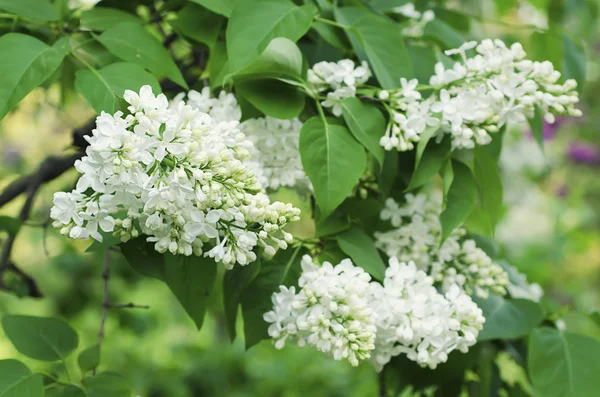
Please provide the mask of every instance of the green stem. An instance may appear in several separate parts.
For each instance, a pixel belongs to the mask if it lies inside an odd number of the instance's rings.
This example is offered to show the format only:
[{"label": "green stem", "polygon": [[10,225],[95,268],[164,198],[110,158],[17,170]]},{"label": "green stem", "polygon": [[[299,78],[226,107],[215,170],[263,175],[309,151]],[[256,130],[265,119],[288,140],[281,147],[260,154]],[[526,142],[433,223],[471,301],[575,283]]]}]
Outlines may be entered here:
[{"label": "green stem", "polygon": [[66,374],[68,382],[71,383],[72,383],[70,375],[68,370],[66,364],[65,360],[61,358],[61,362]]},{"label": "green stem", "polygon": [[319,100],[315,100],[319,114],[324,124],[327,124],[326,115],[325,117],[324,111],[321,104]]},{"label": "green stem", "polygon": [[319,16],[315,16],[314,19],[317,22],[319,22],[331,25],[341,29],[347,30],[351,30],[352,29],[351,27],[346,25],[340,24],[334,21],[318,17]]}]

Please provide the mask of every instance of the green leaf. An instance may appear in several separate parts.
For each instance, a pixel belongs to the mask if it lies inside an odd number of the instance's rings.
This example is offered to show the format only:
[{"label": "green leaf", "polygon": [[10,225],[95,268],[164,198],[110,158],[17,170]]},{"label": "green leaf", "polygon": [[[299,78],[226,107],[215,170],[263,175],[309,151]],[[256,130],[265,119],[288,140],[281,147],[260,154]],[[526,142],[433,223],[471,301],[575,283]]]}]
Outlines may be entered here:
[{"label": "green leaf", "polygon": [[445,199],[446,207],[440,215],[440,220],[442,228],[441,245],[455,228],[460,226],[467,218],[475,207],[477,198],[477,186],[471,170],[461,162],[452,160],[453,179]]},{"label": "green leaf", "polygon": [[396,180],[399,172],[398,167],[398,160],[399,154],[394,150],[390,151],[385,151],[383,164],[377,174],[378,184],[383,198],[387,198],[391,193],[395,185]]},{"label": "green leaf", "polygon": [[528,367],[532,382],[537,395],[545,397],[596,397],[600,388],[600,378],[597,373],[600,366],[600,342],[590,337],[563,331],[547,327],[542,327],[534,330],[529,340],[528,359]]},{"label": "green leaf", "polygon": [[343,116],[350,130],[354,136],[368,151],[372,153],[381,166],[384,160],[384,151],[379,142],[381,138],[385,133],[386,127],[386,123],[384,117],[377,107],[370,105],[364,103],[357,98],[351,97],[343,100],[341,104],[342,108]]},{"label": "green leaf", "polygon": [[443,21],[437,18],[427,23],[424,28],[424,37],[428,37],[440,44],[446,49],[453,48],[457,48],[465,42],[463,35]]},{"label": "green leaf", "polygon": [[578,84],[577,90],[581,93],[586,77],[586,58],[582,47],[576,43],[565,33],[563,33],[564,55],[562,66],[562,75],[564,79],[575,79]]},{"label": "green leaf", "polygon": [[177,13],[177,18],[168,21],[171,26],[183,35],[194,40],[205,44],[209,47],[213,47],[225,22],[225,18],[215,14],[204,8],[195,4],[191,3],[185,6],[182,10]]},{"label": "green leaf", "polygon": [[330,235],[339,233],[346,230],[350,228],[350,221],[347,216],[339,217],[334,214],[326,218],[318,220],[315,224],[315,237],[319,238]]},{"label": "green leaf", "polygon": [[213,48],[211,49],[208,64],[208,72],[210,77],[210,85],[212,91],[217,87],[225,86],[224,78],[229,75],[229,70],[227,57],[226,46],[224,42],[217,42]]},{"label": "green leaf", "polygon": [[321,217],[326,217],[338,207],[351,192],[366,169],[366,154],[362,146],[354,139],[349,131],[343,126],[332,123],[336,121],[329,119],[326,123],[318,117],[313,117],[304,124],[300,133],[300,151],[302,163],[305,171],[313,185],[317,203],[321,212]]},{"label": "green leaf", "polygon": [[95,376],[87,378],[83,381],[84,388],[88,397],[131,397],[132,394],[126,381],[118,374],[110,372],[105,372]]},{"label": "green leaf", "polygon": [[528,120],[533,136],[538,145],[543,153],[544,149],[543,125],[543,116],[541,108],[535,105],[534,117]]},{"label": "green leaf", "polygon": [[67,323],[57,318],[46,318],[15,315],[6,315],[1,318],[2,325],[6,335],[18,351],[27,356],[38,360],[51,362],[65,359],[75,350],[78,344],[78,334]]},{"label": "green leaf", "polygon": [[430,47],[425,47],[414,45],[407,45],[407,50],[410,56],[415,76],[420,82],[428,82],[430,77],[435,74],[434,68],[437,61],[434,49]]},{"label": "green leaf", "polygon": [[225,80],[229,80],[230,76],[234,76],[234,81],[238,82],[250,79],[279,78],[289,77],[296,80],[300,79],[303,73],[303,57],[301,52],[297,45],[292,41],[286,38],[274,38],[256,60],[246,67],[233,75],[226,76]]},{"label": "green leaf", "polygon": [[452,163],[449,159],[443,167],[442,166],[441,175],[442,179],[443,197],[447,197],[450,188],[452,184],[454,178],[454,174],[452,166]]},{"label": "green leaf", "polygon": [[482,310],[486,320],[483,329],[479,334],[478,341],[497,339],[517,339],[528,334],[542,322],[544,314],[542,308],[538,303],[525,299],[506,299],[499,295],[492,294],[486,299],[475,297],[473,299]]},{"label": "green leaf", "polygon": [[561,69],[564,57],[563,38],[560,29],[554,26],[550,26],[550,29],[543,31],[535,31],[530,37],[528,56],[532,61],[551,61],[557,71],[561,71]]},{"label": "green leaf", "polygon": [[374,9],[378,11],[385,12],[390,11],[397,7],[399,7],[411,1],[409,0],[372,0],[371,5]]},{"label": "green leaf", "polygon": [[439,127],[427,129],[422,135],[421,140],[418,142],[416,152],[415,167],[407,190],[411,190],[422,186],[430,182],[440,171],[448,161],[451,151],[450,139],[443,139],[439,144],[434,142],[429,143],[430,137],[438,131]]},{"label": "green leaf", "polygon": [[45,397],[88,397],[83,390],[78,387],[74,385],[64,385],[54,384],[46,389]]},{"label": "green leaf", "polygon": [[95,38],[112,53],[116,56],[128,62],[132,62],[145,68],[156,74],[165,76],[182,87],[188,89],[187,84],[177,66],[169,53],[158,39],[139,24],[130,22],[124,22],[110,28]]},{"label": "green leaf", "polygon": [[385,17],[373,14],[365,10],[365,15],[357,20],[352,26],[354,28],[376,77],[383,89],[392,89],[400,87],[400,77],[410,79],[414,77],[414,73],[412,67],[411,59],[407,50],[399,27],[389,19]]},{"label": "green leaf", "polygon": [[224,276],[223,283],[223,296],[224,312],[226,320],[228,333],[232,342],[236,339],[236,324],[238,308],[242,301],[245,292],[248,286],[254,279],[260,270],[260,266],[257,261],[245,266],[236,266],[232,269],[227,271]]},{"label": "green leaf", "polygon": [[593,310],[589,315],[589,316],[600,328],[600,311],[596,310]]},{"label": "green leaf", "polygon": [[190,0],[193,2],[201,5],[215,13],[228,17],[230,16],[233,10],[236,0]]},{"label": "green leaf", "polygon": [[141,238],[134,239],[120,245],[123,254],[132,268],[137,272],[142,275],[164,281],[165,279],[164,262],[163,255],[157,252],[154,248],[154,244],[145,241],[145,238],[139,237]]},{"label": "green leaf", "polygon": [[249,102],[252,106],[269,116],[280,119],[291,119],[300,115],[305,105],[305,95],[296,88],[279,81],[270,79],[268,80],[258,80],[246,81],[236,84],[237,92]]},{"label": "green leaf", "polygon": [[[474,175],[479,190],[480,204],[472,213],[469,218],[469,221],[476,220],[481,232],[493,238],[495,228],[502,214],[503,194],[502,183],[499,172],[498,166],[496,161],[485,147],[476,147],[474,150],[475,158]],[[471,227],[470,230],[475,231]]]},{"label": "green leaf", "polygon": [[124,22],[142,24],[143,22],[136,16],[127,12],[117,9],[105,7],[97,7],[83,12],[80,20],[81,26],[86,27],[90,29],[102,31]]},{"label": "green leaf", "polygon": [[21,222],[19,219],[8,216],[1,215],[0,218],[0,231],[2,231],[6,232],[11,235],[12,235],[16,234],[19,230],[21,226]]},{"label": "green leaf", "polygon": [[335,47],[340,49],[345,50],[349,47],[348,41],[340,29],[329,24],[321,22],[314,22],[311,28],[315,30],[326,42]]},{"label": "green leaf", "polygon": [[195,323],[198,329],[202,327],[209,297],[214,286],[216,275],[216,262],[211,258],[205,257],[164,254],[165,263],[164,270],[166,283]]},{"label": "green leaf", "polygon": [[24,364],[16,360],[0,360],[0,397],[44,397],[44,389],[41,375],[32,373]]},{"label": "green leaf", "polygon": [[68,39],[61,39],[51,47],[33,37],[17,33],[9,33],[0,37],[0,53],[4,55],[3,60],[0,64],[0,120],[24,98],[27,94],[47,80],[61,64],[68,50]]},{"label": "green leaf", "polygon": [[42,21],[57,21],[59,16],[57,10],[48,0],[0,0],[0,10],[4,10],[10,13],[26,18]]},{"label": "green leaf", "polygon": [[314,6],[307,5],[298,7],[291,0],[249,0],[237,2],[230,17],[226,32],[227,50],[231,71],[236,72],[242,69],[254,61],[274,38],[283,37],[295,42],[305,34],[310,28],[314,14],[316,10]]},{"label": "green leaf", "polygon": [[97,70],[82,69],[76,72],[75,79],[75,88],[88,102],[97,113],[104,111],[110,113],[114,113],[121,107],[120,100],[123,96],[126,89],[138,92],[143,85],[150,85],[156,95],[161,92],[160,85],[154,76],[146,71],[141,67],[133,63],[120,62],[109,65],[101,69]]},{"label": "green leaf", "polygon": [[263,320],[263,314],[272,309],[272,303],[271,298],[273,293],[278,291],[281,285],[289,286],[296,285],[301,273],[300,262],[304,251],[299,247],[293,250],[289,249],[284,251],[280,250],[272,259],[260,263],[260,269],[246,290],[241,301],[242,305],[242,311],[244,322],[244,329],[246,348],[249,348],[264,339],[268,338],[267,328],[269,324]]},{"label": "green leaf", "polygon": [[356,7],[335,7],[333,10],[334,15],[337,22],[345,26],[351,27],[351,29],[344,29],[356,54],[361,61],[367,61],[367,57],[362,40],[360,39],[356,30],[352,28],[352,25],[365,15],[367,15],[365,9]]},{"label": "green leaf", "polygon": [[96,344],[84,350],[79,354],[78,359],[78,364],[83,374],[90,371],[94,369],[99,366],[100,360],[100,345]]},{"label": "green leaf", "polygon": [[366,234],[356,226],[350,229],[337,235],[336,239],[341,250],[351,258],[355,265],[359,266],[372,275],[376,280],[384,280],[386,267],[377,250],[371,237]]}]

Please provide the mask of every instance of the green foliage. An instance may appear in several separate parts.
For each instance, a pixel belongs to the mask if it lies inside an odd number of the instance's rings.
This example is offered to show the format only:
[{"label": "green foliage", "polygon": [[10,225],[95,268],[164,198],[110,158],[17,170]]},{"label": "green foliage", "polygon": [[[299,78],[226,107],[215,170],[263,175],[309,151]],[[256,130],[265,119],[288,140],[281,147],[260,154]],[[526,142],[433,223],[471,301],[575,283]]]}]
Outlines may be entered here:
[{"label": "green foliage", "polygon": [[479,335],[477,340],[506,339],[517,339],[526,336],[536,327],[540,324],[544,316],[543,310],[539,304],[530,300],[522,299],[507,299],[498,295],[491,295],[486,299],[475,299],[479,307],[483,310],[483,314],[486,319],[483,329]]},{"label": "green foliage", "polygon": [[83,350],[78,357],[78,363],[80,370],[81,368],[82,373],[86,373],[95,369],[99,365],[100,361],[100,345],[97,344]]},{"label": "green foliage", "polygon": [[0,231],[6,232],[9,234],[16,234],[19,230],[21,226],[21,221],[18,219],[8,216],[3,216],[0,216]]},{"label": "green foliage", "polygon": [[447,163],[450,156],[450,140],[444,138],[440,143],[430,142],[432,136],[438,132],[438,127],[431,127],[424,132],[416,148],[415,167],[407,190],[414,189],[428,183],[439,173],[443,166]]},{"label": "green foliage", "polygon": [[47,0],[0,0],[0,9],[17,15],[21,17],[42,21],[56,21],[59,16],[56,8]]},{"label": "green foliage", "polygon": [[162,255],[155,251],[153,245],[147,243],[141,239],[135,239],[121,245],[122,250],[130,265],[138,272],[146,276],[158,279],[166,283],[199,329],[202,327],[209,297],[214,286],[216,275],[216,263],[210,258],[166,254]]},{"label": "green foliage", "polygon": [[263,314],[270,310],[272,306],[271,299],[272,294],[277,291],[281,285],[291,286],[296,285],[301,272],[300,263],[303,254],[303,250],[299,247],[298,248],[281,251],[272,259],[253,264],[248,266],[259,266],[259,270],[242,295],[242,311],[244,322],[244,331],[246,348],[250,348],[262,340],[268,338],[267,328],[267,324],[263,319]]},{"label": "green foliage", "polygon": [[82,13],[80,21],[81,25],[94,30],[103,31],[113,27],[114,26],[124,22],[135,23],[142,24],[142,21],[134,15],[118,9],[108,8],[93,8]]},{"label": "green foliage", "polygon": [[373,14],[365,10],[349,9],[338,9],[336,15],[344,15],[341,21],[351,21],[352,33],[358,38],[351,41],[357,53],[364,53],[368,59],[374,73],[382,88],[389,89],[400,87],[400,77],[409,79],[413,77],[412,63],[404,44],[404,40],[397,26],[387,18]]},{"label": "green foliage", "polygon": [[440,216],[440,220],[442,227],[442,234],[441,243],[443,243],[456,227],[460,226],[467,218],[476,206],[477,194],[477,187],[476,182],[471,170],[464,164],[458,161],[453,160],[452,164],[453,178],[446,195],[444,199],[446,205],[444,210]]},{"label": "green foliage", "polygon": [[120,375],[110,372],[105,372],[96,376],[90,377],[84,380],[84,386],[87,397],[131,397],[131,392],[128,385]]},{"label": "green foliage", "polygon": [[351,97],[344,100],[341,104],[344,118],[350,130],[354,136],[376,159],[380,165],[384,162],[384,151],[379,143],[380,139],[385,131],[386,126],[384,117],[378,109],[374,106],[366,104],[356,98]]},{"label": "green foliage", "polygon": [[205,7],[215,13],[229,17],[233,10],[236,0],[190,0]]},{"label": "green foliage", "polygon": [[186,257],[181,255],[166,255],[164,264],[165,282],[173,292],[188,314],[195,323],[199,330],[202,326],[207,306],[207,302],[214,285],[216,274],[216,262],[210,258],[205,258],[193,256]]},{"label": "green foliage", "polygon": [[160,92],[160,87],[153,75],[147,72],[141,67],[133,63],[120,62],[111,64],[99,70],[91,69],[81,69],[76,72],[75,83],[76,90],[84,97],[97,113],[104,111],[114,113],[122,107],[121,102],[125,90],[132,90],[136,92],[144,85],[150,85],[154,92]]},{"label": "green foliage", "polygon": [[[251,0],[236,2],[227,26],[227,52],[231,71],[236,72],[242,69],[258,58],[263,51],[274,38],[281,37],[296,41],[306,33],[310,27],[314,11],[313,6],[296,6],[291,0],[267,0],[261,1]],[[254,23],[247,23],[250,19]]]},{"label": "green foliage", "polygon": [[18,351],[27,356],[42,361],[62,361],[72,353],[77,348],[79,340],[77,333],[65,322],[56,318],[48,318],[13,315],[4,315],[1,319],[2,326],[6,335]]},{"label": "green foliage", "polygon": [[16,360],[0,360],[0,397],[43,397],[45,394],[41,375],[32,373],[24,364]]},{"label": "green foliage", "polygon": [[328,119],[324,120],[318,117],[314,117],[304,123],[300,135],[300,152],[303,166],[314,187],[316,199],[322,217],[326,217],[334,211],[344,200],[356,185],[366,166],[366,154],[363,148],[352,136],[348,129],[338,124],[333,124],[334,120]]},{"label": "green foliage", "polygon": [[547,327],[542,327],[534,330],[529,339],[528,367],[534,387],[537,393],[546,397],[589,397],[596,396],[600,387],[600,379],[598,375],[598,358],[600,354],[600,343],[590,337]]},{"label": "green foliage", "polygon": [[468,220],[469,229],[474,232],[480,232],[489,236],[493,236],[496,224],[501,219],[503,199],[502,183],[497,163],[487,149],[479,147],[474,150],[475,154],[474,163],[474,175],[479,191],[480,203],[471,214]]},{"label": "green foliage", "polygon": [[225,273],[223,280],[223,299],[224,313],[227,323],[227,330],[232,342],[236,338],[236,324],[239,307],[246,292],[247,288],[257,275],[260,269],[259,265],[254,263],[241,267],[237,266]]},{"label": "green foliage", "polygon": [[529,124],[534,138],[542,151],[544,150],[543,123],[543,115],[541,109],[538,107],[535,108],[535,113],[533,118],[529,119]]},{"label": "green foliage", "polygon": [[351,258],[353,263],[363,268],[377,280],[383,280],[386,267],[377,250],[371,237],[365,233],[359,227],[353,227],[335,236],[341,250]]},{"label": "green foliage", "polygon": [[88,397],[82,389],[77,386],[73,385],[66,385],[52,384],[44,391],[46,392],[45,396],[48,397]]},{"label": "green foliage", "polygon": [[159,75],[165,76],[187,90],[188,87],[179,69],[168,52],[157,39],[140,25],[132,22],[122,22],[106,30],[100,35],[96,37],[98,41],[110,51],[114,55],[128,62],[134,63],[147,69]]},{"label": "green foliage", "polygon": [[69,40],[63,39],[50,46],[35,38],[27,35],[16,33],[10,33],[0,37],[0,53],[8,55],[0,66],[0,120],[13,108],[31,91],[40,85],[54,73],[61,63],[67,52]]},{"label": "green foliage", "polygon": [[209,47],[213,47],[216,43],[220,32],[224,24],[225,19],[211,12],[204,8],[192,3],[185,6],[182,10],[177,13],[177,18],[169,20],[169,24],[178,32],[187,37],[198,42],[206,44]]}]

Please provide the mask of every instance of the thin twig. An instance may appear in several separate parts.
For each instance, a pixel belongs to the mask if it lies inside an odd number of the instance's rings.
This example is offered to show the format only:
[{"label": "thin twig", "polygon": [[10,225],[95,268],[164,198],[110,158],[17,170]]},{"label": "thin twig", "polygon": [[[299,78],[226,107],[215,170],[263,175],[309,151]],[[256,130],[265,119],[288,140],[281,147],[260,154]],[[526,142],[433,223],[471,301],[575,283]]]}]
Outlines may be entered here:
[{"label": "thin twig", "polygon": [[103,289],[103,306],[99,332],[98,333],[98,344],[100,345],[103,341],[105,334],[105,326],[109,308],[110,308],[109,280],[110,278],[110,253],[107,248],[104,252],[104,264],[103,271],[102,275],[104,288]]},{"label": "thin twig", "polygon": [[115,304],[109,303],[107,308],[120,309],[149,309],[150,307],[146,305],[138,305],[133,303],[119,304]]}]

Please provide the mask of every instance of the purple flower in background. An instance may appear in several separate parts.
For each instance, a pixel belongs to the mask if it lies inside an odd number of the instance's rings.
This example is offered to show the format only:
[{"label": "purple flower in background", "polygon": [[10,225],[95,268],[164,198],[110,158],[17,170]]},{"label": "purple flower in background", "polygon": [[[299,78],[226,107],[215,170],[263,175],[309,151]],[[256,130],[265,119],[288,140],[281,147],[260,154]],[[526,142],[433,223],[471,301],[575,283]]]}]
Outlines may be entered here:
[{"label": "purple flower in background", "polygon": [[[558,116],[553,124],[548,123],[544,119],[543,124],[543,140],[546,141],[552,140],[555,137],[556,133],[560,127],[569,118],[565,117]],[[533,134],[530,129],[527,133],[527,137],[533,139]]]},{"label": "purple flower in background", "polygon": [[564,197],[568,194],[569,190],[568,186],[565,184],[560,184],[560,185],[556,187],[554,191],[557,197]]},{"label": "purple flower in background", "polygon": [[584,142],[576,141],[571,143],[567,153],[570,159],[577,163],[584,164],[595,164],[599,162],[600,156],[598,149],[595,145]]}]

